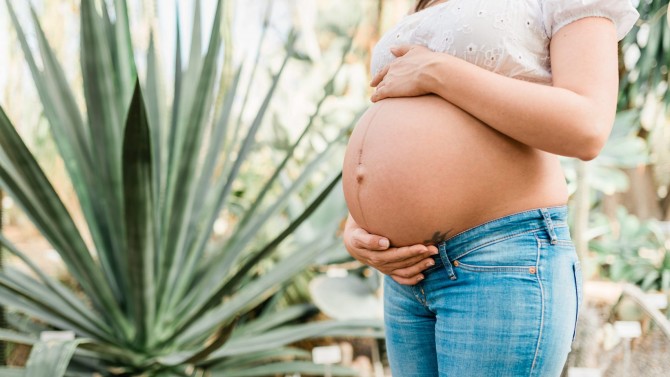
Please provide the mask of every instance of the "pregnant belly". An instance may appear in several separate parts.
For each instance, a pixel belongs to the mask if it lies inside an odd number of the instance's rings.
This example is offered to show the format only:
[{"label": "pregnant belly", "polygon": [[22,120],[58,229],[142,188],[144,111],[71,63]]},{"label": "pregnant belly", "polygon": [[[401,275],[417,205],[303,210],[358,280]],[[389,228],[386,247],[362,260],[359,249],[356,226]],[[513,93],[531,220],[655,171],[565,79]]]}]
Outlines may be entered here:
[{"label": "pregnant belly", "polygon": [[464,230],[490,220],[527,209],[563,204],[567,201],[567,189],[557,156],[524,145],[491,128],[454,105],[435,95],[417,97],[390,98],[374,103],[360,119],[350,138],[343,164],[343,189],[348,208],[355,221],[368,232],[388,237],[394,246],[435,243]]}]

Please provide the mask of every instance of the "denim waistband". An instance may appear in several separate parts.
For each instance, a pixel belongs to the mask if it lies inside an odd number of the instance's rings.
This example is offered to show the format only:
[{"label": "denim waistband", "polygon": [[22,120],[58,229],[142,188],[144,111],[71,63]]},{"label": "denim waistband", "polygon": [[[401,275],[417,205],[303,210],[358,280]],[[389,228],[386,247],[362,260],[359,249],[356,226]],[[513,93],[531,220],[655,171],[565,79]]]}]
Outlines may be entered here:
[{"label": "denim waistband", "polygon": [[543,207],[527,210],[491,220],[460,232],[443,241],[436,244],[441,254],[446,253],[450,260],[457,259],[462,255],[470,250],[477,248],[500,239],[528,232],[544,229],[551,243],[555,243],[557,238],[554,228],[567,227],[567,205],[558,205],[560,206]]}]

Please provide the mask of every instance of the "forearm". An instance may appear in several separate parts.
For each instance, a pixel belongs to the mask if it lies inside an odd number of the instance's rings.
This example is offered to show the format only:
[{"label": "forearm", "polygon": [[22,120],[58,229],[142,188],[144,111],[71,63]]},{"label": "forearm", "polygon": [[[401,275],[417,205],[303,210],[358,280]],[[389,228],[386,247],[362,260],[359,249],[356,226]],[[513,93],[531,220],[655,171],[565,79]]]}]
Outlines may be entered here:
[{"label": "forearm", "polygon": [[435,57],[422,72],[427,91],[434,93],[463,109],[491,127],[522,143],[551,153],[588,160],[596,156],[604,144],[609,134],[613,120],[614,114],[606,110],[612,106],[608,103],[599,103],[589,97],[567,89],[528,82],[507,77],[494,73],[449,55],[435,52]]}]

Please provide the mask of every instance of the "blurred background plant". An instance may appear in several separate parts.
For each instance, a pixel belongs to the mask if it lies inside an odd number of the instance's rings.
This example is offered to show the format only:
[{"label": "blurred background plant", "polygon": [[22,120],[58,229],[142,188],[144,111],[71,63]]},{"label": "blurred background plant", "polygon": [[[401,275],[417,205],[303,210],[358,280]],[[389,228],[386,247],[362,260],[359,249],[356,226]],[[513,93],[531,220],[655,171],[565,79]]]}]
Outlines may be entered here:
[{"label": "blurred background plant", "polygon": [[593,240],[590,245],[591,249],[595,254],[598,265],[601,266],[601,275],[614,281],[627,281],[639,285],[641,289],[646,291],[650,290],[666,292],[670,289],[670,253],[665,241],[666,237],[658,225],[658,221],[648,220],[642,221],[637,217],[627,212],[624,206],[617,208],[616,222],[611,222],[602,214],[598,213],[594,215],[593,224],[602,224],[605,234]]},{"label": "blurred background plant", "polygon": [[[239,230],[246,212],[253,208],[265,182],[288,153],[292,155],[267,195],[276,199],[314,165],[313,174],[304,175],[303,184],[249,241],[249,250],[256,250],[269,242],[310,204],[331,175],[339,170],[345,134],[368,103],[369,53],[380,35],[412,7],[413,0],[262,0],[245,2],[226,1],[222,20],[223,62],[214,109],[219,115],[225,88],[234,80],[236,67],[242,65],[238,82],[251,84],[247,95],[237,94],[234,109],[238,111],[231,124],[252,125],[256,110],[239,111],[243,101],[248,109],[257,109],[285,56],[286,37],[292,27],[299,30],[290,63],[285,66],[248,160],[240,169],[226,206],[213,224],[213,241],[246,239]],[[670,21],[667,0],[641,0],[635,3],[642,17],[621,44],[620,89],[617,119],[609,141],[599,158],[586,162],[562,159],[570,191],[570,227],[587,276],[587,306],[580,318],[581,327],[569,365],[597,367],[606,375],[623,375],[622,357],[603,360],[602,354],[623,355],[625,342],[613,343],[607,323],[623,318],[615,308],[623,295],[620,282],[629,282],[649,291],[668,295],[670,212],[670,129],[668,125],[668,61],[670,57]],[[339,317],[352,311],[364,318],[378,318],[366,311],[346,308],[375,307],[379,294],[378,275],[349,258],[341,245],[335,243],[293,279],[287,280],[258,308],[248,312],[249,318],[297,307],[305,309],[295,322]],[[7,14],[0,12],[0,29],[9,36],[0,36],[0,61],[7,69],[0,73],[0,101],[69,210],[78,229],[87,228],[76,196],[49,130],[48,117],[34,110],[39,97],[26,77],[27,70]],[[165,93],[161,104],[146,100],[150,124],[169,121],[175,49],[175,7],[180,11],[182,47],[194,38],[191,1],[178,1],[178,7],[148,0],[128,0],[128,12],[137,69],[147,97],[161,98],[146,90],[150,72],[161,72],[155,93]],[[80,11],[80,0],[34,0],[35,8],[80,109],[86,105],[83,76],[77,63],[80,29],[75,19]],[[272,256],[257,262],[255,271],[262,276],[319,235],[334,235],[347,210],[340,195],[330,195]],[[5,235],[23,249],[39,251],[40,265],[54,275],[68,276],[52,246],[41,239],[14,201],[7,195],[3,201],[5,212]],[[653,326],[648,326],[639,342],[631,375],[660,376],[669,368],[659,355],[668,350],[667,341],[659,341]],[[213,18],[215,1],[203,0],[202,30],[208,30]],[[329,340],[296,344],[304,349],[334,342]],[[17,8],[22,25],[30,23],[23,4]],[[355,25],[359,26],[344,62],[340,64]],[[35,34],[28,32],[28,43],[33,50],[39,48]],[[185,67],[194,48],[181,48]],[[106,2],[114,21],[116,0]],[[259,56],[252,50],[265,35]],[[304,124],[313,124],[301,139]],[[85,231],[81,234],[88,246],[92,244]],[[201,48],[204,52],[207,38],[202,37]],[[19,268],[14,257],[8,261]]]},{"label": "blurred background plant", "polygon": [[[330,320],[303,322],[315,314],[315,306],[278,300],[294,276],[341,245],[336,233],[345,209],[339,194],[339,165],[335,156],[342,148],[361,103],[342,105],[345,86],[340,76],[350,51],[354,22],[331,31],[336,39],[326,51],[329,59],[316,66],[309,33],[297,34],[290,24],[272,24],[274,2],[262,2],[262,24],[255,54],[247,61],[234,54],[231,1],[193,2],[189,49],[183,48],[182,5],[172,19],[174,67],[166,72],[156,18],[157,4],[119,1],[63,2],[79,20],[80,71],[72,68],[77,56],[58,56],[30,4],[6,1],[8,14],[32,78],[52,140],[58,153],[48,156],[49,161],[59,158],[72,186],[54,188],[40,163],[46,156],[29,152],[40,147],[24,143],[3,110],[0,116],[0,182],[12,200],[5,205],[31,221],[68,272],[63,284],[34,262],[41,254],[27,255],[6,236],[0,237],[0,243],[29,270],[9,266],[0,271],[0,302],[12,310],[8,318],[11,329],[0,331],[3,341],[33,346],[25,369],[2,369],[2,374],[25,375],[161,375],[271,375],[287,373],[319,373],[323,368],[304,360],[310,352],[289,346],[297,341],[323,336],[380,337],[380,320]],[[279,84],[306,74],[315,74],[314,87],[290,98]],[[130,13],[141,9],[143,25],[131,25]],[[351,368],[333,367],[332,375],[352,375]],[[266,56],[269,38],[281,42],[272,44],[273,53]],[[74,195],[66,205],[58,191]],[[288,116],[298,101],[301,113]],[[212,15],[207,28],[201,14]],[[45,330],[69,330],[55,336]]]},{"label": "blurred background plant", "polygon": [[[620,44],[620,88],[617,117],[610,137],[600,156],[588,162],[566,159],[562,160],[572,195],[570,199],[570,226],[587,277],[585,309],[580,312],[580,326],[567,367],[588,367],[595,376],[665,376],[670,365],[665,356],[670,349],[670,339],[667,303],[670,285],[670,128],[668,122],[668,69],[670,61],[670,19],[667,0],[641,0],[634,3],[642,17]],[[627,326],[616,326],[618,320],[633,320]],[[629,330],[636,323],[640,323],[640,334]]]},{"label": "blurred background plant", "polygon": [[[572,194],[571,201],[572,210],[571,227],[588,274],[629,281],[639,285],[644,289],[661,289],[667,292],[668,286],[660,283],[667,264],[670,235],[670,128],[667,121],[670,98],[668,91],[668,68],[670,61],[670,23],[667,0],[641,0],[637,5],[641,17],[633,29],[620,44],[620,89],[617,118],[607,144],[597,159],[587,162],[563,159],[564,166]],[[624,266],[637,265],[636,272],[624,272]]]}]

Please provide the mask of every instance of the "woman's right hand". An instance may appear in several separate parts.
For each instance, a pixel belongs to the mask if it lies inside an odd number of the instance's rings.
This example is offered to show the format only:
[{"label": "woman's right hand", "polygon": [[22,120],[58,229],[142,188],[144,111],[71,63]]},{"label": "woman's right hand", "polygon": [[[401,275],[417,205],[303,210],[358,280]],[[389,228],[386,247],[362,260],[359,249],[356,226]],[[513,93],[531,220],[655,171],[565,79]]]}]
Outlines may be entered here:
[{"label": "woman's right hand", "polygon": [[428,245],[419,244],[397,248],[393,247],[389,248],[390,242],[385,237],[371,234],[359,226],[353,219],[350,214],[346,222],[343,235],[345,246],[349,254],[357,260],[364,264],[374,268],[387,275],[400,284],[407,285],[415,285],[424,278],[422,271],[435,264],[431,256],[439,253],[435,245]]}]

